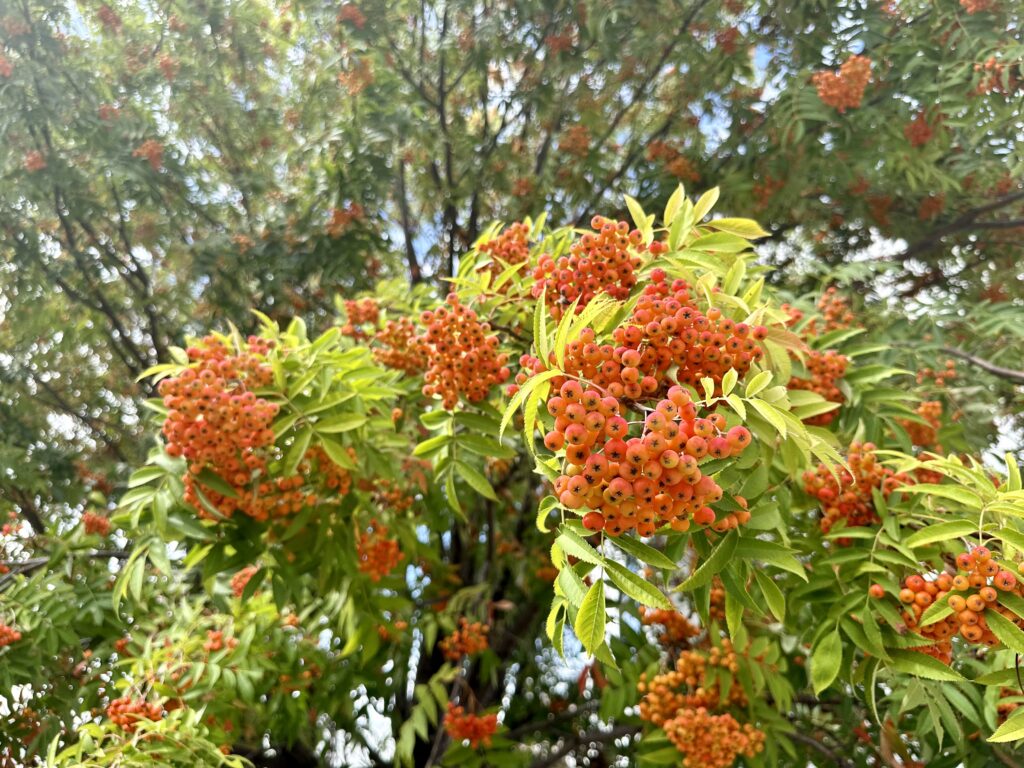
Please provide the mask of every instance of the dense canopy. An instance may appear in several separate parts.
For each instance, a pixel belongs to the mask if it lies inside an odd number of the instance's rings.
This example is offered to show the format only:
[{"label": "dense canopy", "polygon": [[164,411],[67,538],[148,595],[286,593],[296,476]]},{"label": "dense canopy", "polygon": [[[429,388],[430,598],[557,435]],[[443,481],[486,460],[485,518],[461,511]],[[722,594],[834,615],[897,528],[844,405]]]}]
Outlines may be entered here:
[{"label": "dense canopy", "polygon": [[422,2],[70,2],[11,0],[0,6],[0,593],[0,765],[755,766],[979,766],[1024,764],[1019,654],[1024,653],[1024,505],[1020,474],[1024,364],[1024,161],[1020,149],[1024,64],[1021,7],[1010,0],[755,0]]}]

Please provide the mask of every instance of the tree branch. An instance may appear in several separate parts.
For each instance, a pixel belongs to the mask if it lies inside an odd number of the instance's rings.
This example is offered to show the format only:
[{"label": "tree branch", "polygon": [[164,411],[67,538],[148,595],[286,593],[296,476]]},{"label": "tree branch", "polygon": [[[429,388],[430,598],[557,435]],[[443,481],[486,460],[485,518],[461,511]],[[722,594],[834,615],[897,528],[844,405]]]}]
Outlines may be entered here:
[{"label": "tree branch", "polygon": [[995,376],[1019,385],[1024,385],[1024,371],[1015,370],[1003,367],[954,347],[943,347],[942,352],[965,361]]}]

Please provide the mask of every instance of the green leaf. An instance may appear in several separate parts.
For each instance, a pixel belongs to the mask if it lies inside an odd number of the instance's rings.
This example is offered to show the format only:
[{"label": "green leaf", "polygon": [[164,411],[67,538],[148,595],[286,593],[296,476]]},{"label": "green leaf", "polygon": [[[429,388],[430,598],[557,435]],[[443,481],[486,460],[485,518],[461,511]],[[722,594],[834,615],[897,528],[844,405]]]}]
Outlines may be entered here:
[{"label": "green leaf", "polygon": [[677,563],[658,550],[628,535],[607,538],[612,544],[638,560],[648,565],[667,570],[673,570],[677,568]]},{"label": "green leaf", "polygon": [[312,427],[306,426],[296,435],[286,455],[284,465],[282,472],[283,476],[288,477],[294,475],[309,445],[312,435]]},{"label": "green leaf", "polygon": [[975,492],[962,486],[954,485],[922,484],[900,487],[902,493],[925,494],[957,502],[970,509],[980,511],[983,505],[981,497]]},{"label": "green leaf", "polygon": [[997,612],[990,610],[985,612],[985,617],[992,632],[1008,648],[1018,654],[1024,654],[1024,632],[1016,624]]},{"label": "green leaf", "polygon": [[550,369],[534,376],[527,380],[512,398],[507,406],[502,418],[499,430],[499,436],[504,433],[506,427],[513,417],[516,411],[534,389],[549,380],[557,376],[564,375],[562,372],[556,369]]},{"label": "green leaf", "polygon": [[736,547],[735,556],[740,558],[760,560],[782,568],[798,576],[806,582],[807,578],[806,570],[790,550],[776,543],[752,538],[740,538]]},{"label": "green leaf", "polygon": [[762,391],[769,385],[773,377],[773,373],[768,369],[757,374],[748,381],[745,391],[745,397],[750,398]]},{"label": "green leaf", "polygon": [[1001,725],[996,730],[987,740],[989,742],[998,743],[1016,741],[1024,738],[1024,710],[1018,710],[1012,715]]},{"label": "green leaf", "polygon": [[487,498],[494,501],[498,500],[496,493],[488,480],[480,471],[468,464],[458,459],[454,464],[456,472],[478,493]]},{"label": "green leaf", "polygon": [[940,541],[944,541],[970,535],[978,530],[977,523],[964,520],[956,520],[928,526],[915,532],[906,538],[904,542],[908,547],[917,547]]},{"label": "green leaf", "polygon": [[673,606],[666,596],[658,589],[649,582],[614,561],[606,560],[604,564],[605,569],[614,584],[624,593],[635,600],[649,607],[671,610]]},{"label": "green leaf", "polygon": [[767,421],[771,424],[784,440],[787,436],[788,430],[786,421],[781,411],[774,406],[762,400],[754,398],[748,401],[753,408]]},{"label": "green leaf", "polygon": [[720,218],[708,222],[707,226],[722,231],[737,235],[746,239],[766,237],[771,233],[766,232],[753,220],[741,218]]},{"label": "green leaf", "polygon": [[201,484],[225,496],[235,499],[239,498],[238,494],[234,487],[213,470],[209,468],[205,468],[195,477]]},{"label": "green leaf", "polygon": [[452,437],[447,434],[440,434],[427,439],[419,443],[413,450],[412,454],[416,457],[421,457],[429,455],[439,450],[452,441]]},{"label": "green leaf", "polygon": [[693,573],[675,589],[679,591],[688,591],[710,582],[714,576],[726,566],[736,550],[738,540],[735,531],[730,531],[716,546]]},{"label": "green leaf", "polygon": [[724,375],[722,379],[722,393],[724,396],[728,396],[734,388],[738,380],[738,373],[734,368],[730,368]]},{"label": "green leaf", "polygon": [[557,498],[553,496],[547,496],[539,503],[536,521],[537,528],[543,533],[549,533],[551,529],[547,528],[545,523],[552,509],[556,508],[559,503]]},{"label": "green leaf", "polygon": [[924,653],[902,649],[893,649],[889,651],[892,661],[887,665],[895,671],[928,679],[940,681],[963,682],[964,678],[949,667],[937,659]]},{"label": "green leaf", "polygon": [[1005,455],[1005,459],[1007,471],[1007,491],[1020,491],[1022,488],[1022,481],[1020,469],[1012,453],[1008,452]]},{"label": "green leaf", "polygon": [[880,664],[880,660],[876,657],[872,657],[865,662],[864,675],[864,685],[866,702],[869,710],[876,724],[882,725],[878,713],[876,688],[877,674]]},{"label": "green leaf", "polygon": [[754,569],[754,575],[764,597],[770,611],[780,623],[785,621],[785,599],[781,590],[771,577],[759,570]]},{"label": "green leaf", "polygon": [[694,207],[694,222],[699,223],[712,209],[718,200],[720,193],[719,187],[714,187],[701,195]]},{"label": "green leaf", "polygon": [[339,443],[331,439],[324,438],[320,442],[322,447],[332,462],[345,469],[355,469],[356,465],[352,457],[344,447]]},{"label": "green leaf", "polygon": [[820,639],[813,650],[811,656],[811,679],[815,695],[828,688],[838,675],[842,661],[842,646],[841,637],[837,629],[834,628]]},{"label": "green leaf", "polygon": [[953,613],[953,610],[944,599],[942,602],[934,602],[923,613],[919,620],[918,625],[922,627],[927,626],[944,619]]},{"label": "green leaf", "polygon": [[331,434],[344,432],[353,430],[364,425],[367,421],[366,414],[350,413],[330,417],[326,419],[322,419],[316,422],[315,426],[316,432]]},{"label": "green leaf", "polygon": [[603,581],[597,580],[590,588],[578,612],[574,625],[575,632],[588,654],[594,654],[598,648],[604,641],[606,622],[606,601]]},{"label": "green leaf", "polygon": [[594,548],[574,531],[566,527],[562,527],[561,532],[555,543],[567,554],[589,563],[603,566],[604,560]]}]

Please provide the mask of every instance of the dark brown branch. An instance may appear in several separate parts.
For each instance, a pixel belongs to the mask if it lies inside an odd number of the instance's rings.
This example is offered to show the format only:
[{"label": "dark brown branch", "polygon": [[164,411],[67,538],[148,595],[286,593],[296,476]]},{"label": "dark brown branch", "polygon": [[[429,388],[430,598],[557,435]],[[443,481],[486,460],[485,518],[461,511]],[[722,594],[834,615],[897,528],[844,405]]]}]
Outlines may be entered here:
[{"label": "dark brown branch", "polygon": [[854,762],[841,755],[837,752],[831,749],[819,741],[811,737],[795,731],[787,734],[788,738],[804,745],[818,752],[840,768],[853,768]]},{"label": "dark brown branch", "polygon": [[995,376],[1019,385],[1024,385],[1024,371],[1015,370],[1003,367],[954,347],[943,347],[942,352],[965,361]]},{"label": "dark brown branch", "polygon": [[[897,258],[904,260],[929,251],[938,246],[946,236],[973,229],[987,229],[1010,228],[1001,224],[1005,222],[980,222],[976,220],[982,215],[1005,207],[1024,198],[1024,190],[1003,196],[983,205],[972,208],[951,222],[936,229],[926,237],[911,245],[900,254]],[[1010,222],[1015,227],[1023,224]]]},{"label": "dark brown branch", "polygon": [[415,250],[413,224],[410,216],[406,185],[406,162],[400,159],[397,177],[397,196],[400,209],[401,222],[405,243],[406,258],[410,273],[411,282],[414,286],[422,281],[422,273]]}]

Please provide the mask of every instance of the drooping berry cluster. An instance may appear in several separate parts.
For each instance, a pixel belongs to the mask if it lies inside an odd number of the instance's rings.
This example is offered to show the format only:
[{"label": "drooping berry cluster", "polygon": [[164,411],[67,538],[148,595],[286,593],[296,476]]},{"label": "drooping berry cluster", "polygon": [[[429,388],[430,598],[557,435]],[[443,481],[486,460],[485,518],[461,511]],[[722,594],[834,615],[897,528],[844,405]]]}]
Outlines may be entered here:
[{"label": "drooping berry cluster", "polygon": [[522,222],[516,222],[506,227],[497,235],[483,243],[479,247],[479,252],[489,257],[493,261],[486,267],[495,276],[502,272],[509,266],[525,262],[529,256],[529,245],[530,227]]},{"label": "drooping berry cluster", "polygon": [[689,650],[680,653],[673,668],[648,680],[646,673],[641,675],[638,690],[642,695],[639,707],[640,717],[665,731],[670,740],[685,757],[683,764],[691,768],[699,766],[731,766],[739,753],[752,757],[763,748],[764,734],[749,723],[741,726],[729,712],[712,713],[732,707],[745,708],[749,702],[741,686],[732,685],[724,698],[718,682],[707,682],[708,668],[721,668],[733,674],[739,670],[738,658],[729,640],[724,640],[721,648],[713,647],[706,654]]},{"label": "drooping berry cluster", "polygon": [[33,150],[27,153],[23,159],[23,168],[28,173],[34,173],[44,169],[47,167],[46,157],[41,152]]},{"label": "drooping berry cluster", "polygon": [[105,538],[109,534],[111,525],[109,518],[103,515],[94,512],[90,510],[85,512],[82,517],[82,523],[86,533],[91,535],[95,534]]},{"label": "drooping berry cluster", "polygon": [[359,571],[369,575],[372,581],[378,582],[390,573],[405,556],[399,549],[399,541],[388,538],[389,529],[376,520],[372,520],[366,530],[360,533],[357,543],[357,555]]},{"label": "drooping berry cluster", "polygon": [[661,725],[667,737],[680,752],[684,754],[683,765],[687,768],[730,768],[739,755],[753,758],[764,749],[765,733],[749,723],[742,725],[729,713],[715,715],[702,707],[696,709],[685,709]]},{"label": "drooping berry cluster", "polygon": [[[987,547],[974,547],[968,552],[961,552],[956,559],[958,572],[955,576],[942,572],[933,581],[916,574],[906,578],[899,595],[900,600],[905,606],[903,617],[910,628],[937,643],[948,641],[957,634],[970,643],[982,643],[991,647],[997,646],[1000,642],[988,625],[986,616],[994,611],[1019,626],[1024,626],[1024,620],[1000,603],[1000,594],[1013,594],[1019,598],[1024,592],[1024,588],[1016,575],[1000,566]],[[953,611],[952,615],[925,626],[920,626],[920,618],[928,607],[944,600]]]},{"label": "drooping berry cluster", "polygon": [[923,367],[918,369],[916,377],[917,384],[921,384],[930,379],[934,381],[935,385],[942,388],[947,382],[957,377],[956,365],[955,361],[951,359],[947,359],[942,370],[934,370],[928,367]]},{"label": "drooping berry cluster", "polygon": [[449,701],[444,721],[444,726],[446,731],[453,740],[460,742],[468,741],[473,749],[481,745],[490,746],[498,725],[497,715],[493,713],[484,715],[479,715],[467,713],[464,707]]},{"label": "drooping berry cluster", "polygon": [[209,653],[220,651],[226,648],[231,649],[237,647],[238,643],[237,638],[231,637],[225,638],[223,630],[207,630],[207,640],[204,642],[203,649]]},{"label": "drooping berry cluster", "polygon": [[[750,432],[740,425],[727,430],[725,417],[715,412],[706,419],[696,417],[696,409],[686,389],[674,385],[645,420],[642,436],[629,437],[630,423],[620,415],[620,402],[612,396],[601,397],[597,390],[585,389],[577,380],[567,380],[548,402],[548,412],[555,417],[554,429],[545,436],[545,446],[554,452],[565,448],[565,471],[554,483],[560,503],[569,509],[590,509],[582,521],[587,528],[617,536],[634,527],[641,536],[651,536],[660,524],[670,524],[677,532],[689,529],[691,519],[699,525],[715,525],[717,515],[708,505],[720,501],[724,492],[710,476],[703,475],[698,465],[704,457],[725,458],[741,453],[751,442]],[[749,512],[720,519],[715,530],[727,530],[749,519]]]},{"label": "drooping berry cluster", "polygon": [[396,320],[388,320],[384,327],[374,336],[373,357],[381,365],[413,375],[424,372],[430,363],[429,352],[423,340],[419,337],[416,325],[410,318],[403,316]]},{"label": "drooping berry cluster", "polygon": [[236,572],[232,577],[230,582],[233,595],[237,598],[242,598],[246,587],[252,578],[259,570],[258,566],[254,565],[249,565]]},{"label": "drooping berry cluster", "polygon": [[859,55],[851,55],[840,67],[838,73],[830,71],[819,71],[813,75],[812,81],[822,102],[836,109],[842,115],[847,109],[860,107],[863,95],[870,79],[872,62],[869,58]]},{"label": "drooping berry cluster", "polygon": [[164,147],[158,140],[150,139],[145,141],[133,150],[132,157],[147,159],[153,171],[159,171],[163,166],[163,157]]},{"label": "drooping berry cluster", "polygon": [[917,214],[919,220],[926,221],[934,218],[940,214],[945,208],[945,195],[942,193],[929,195],[923,198],[919,205]]},{"label": "drooping berry cluster", "polygon": [[635,272],[641,265],[641,258],[633,253],[643,251],[642,237],[638,230],[630,230],[626,222],[595,216],[590,223],[595,231],[586,233],[570,247],[570,254],[556,260],[547,254],[543,255],[533,272],[535,283],[531,292],[536,299],[544,295],[554,317],[559,319],[567,307],[579,298],[578,312],[599,293],[605,293],[618,300],[625,299],[636,282]]},{"label": "drooping berry cluster", "polygon": [[1016,67],[1004,62],[998,61],[995,56],[991,56],[982,63],[976,63],[973,70],[980,75],[980,79],[974,90],[976,95],[985,95],[993,93],[1011,94],[1017,91],[1020,82],[1016,74]]},{"label": "drooping berry cluster", "polygon": [[[349,202],[342,208],[334,207],[330,209],[330,217],[325,228],[327,235],[333,239],[340,238],[355,224],[363,220],[365,216],[365,210],[359,203]],[[364,69],[357,66],[353,72],[338,74],[339,82],[348,87],[351,92],[355,87],[357,92],[365,86],[364,80],[368,78],[372,83],[372,73],[367,73]],[[349,78],[348,83],[344,79],[344,75]]]},{"label": "drooping berry cluster", "polygon": [[916,409],[916,413],[928,423],[922,423],[908,419],[900,421],[901,426],[905,429],[912,443],[917,446],[939,450],[942,447],[937,444],[937,433],[941,425],[941,418],[943,409],[941,401],[925,401]]},{"label": "drooping berry cluster", "polygon": [[960,4],[968,15],[972,15],[978,13],[993,10],[997,5],[997,0],[960,0]]},{"label": "drooping berry cluster", "polygon": [[583,125],[573,125],[564,131],[559,138],[559,152],[579,158],[584,158],[589,154],[591,145],[592,138],[589,129]]},{"label": "drooping berry cluster", "polygon": [[0,623],[0,648],[22,640],[22,633],[14,628],[3,623]]},{"label": "drooping berry cluster", "polygon": [[934,129],[929,123],[925,111],[920,111],[911,122],[904,127],[904,135],[913,147],[920,147],[926,145],[934,135]]},{"label": "drooping berry cluster", "polygon": [[344,305],[347,321],[341,328],[341,334],[357,338],[366,338],[367,333],[361,326],[368,325],[377,326],[380,310],[377,300],[371,297],[367,297],[356,300],[345,300]]},{"label": "drooping berry cluster", "polygon": [[141,720],[158,721],[163,718],[163,709],[159,703],[134,699],[129,696],[125,696],[114,700],[108,706],[106,712],[111,722],[118,726],[123,730],[129,733],[133,733]]},{"label": "drooping berry cluster", "polygon": [[458,629],[441,641],[440,647],[445,658],[452,661],[458,661],[466,656],[472,656],[482,652],[489,647],[488,640],[490,626],[479,622],[470,622],[462,616]]},{"label": "drooping berry cluster", "polygon": [[506,364],[508,355],[499,351],[499,338],[490,333],[490,324],[480,321],[475,310],[461,304],[456,294],[450,293],[445,304],[433,311],[424,312],[420,320],[427,329],[424,339],[431,363],[424,376],[423,394],[428,397],[440,397],[445,409],[453,410],[461,396],[474,403],[485,400],[492,386],[503,383],[511,374]]},{"label": "drooping berry cluster", "polygon": [[[613,333],[614,344],[598,345],[593,329],[584,329],[580,336],[567,346],[563,370],[589,382],[612,397],[633,400],[658,396],[670,382],[669,371],[674,368],[676,382],[698,387],[701,378],[710,377],[718,389],[725,373],[733,367],[742,378],[754,361],[763,356],[763,348],[757,343],[768,336],[764,326],[751,327],[727,318],[714,306],[703,312],[696,307],[686,282],[678,279],[669,283],[663,270],[655,268],[632,313]],[[519,359],[524,369],[515,379],[521,385],[529,374],[541,373],[549,364],[529,355]],[[561,379],[555,378],[554,385],[559,387]]]},{"label": "drooping berry cluster", "polygon": [[[815,336],[851,327],[855,319],[853,311],[847,298],[841,294],[835,286],[831,286],[823,292],[816,306],[821,317],[813,317],[807,324],[803,330],[807,334]],[[783,309],[790,309],[792,323],[798,322],[804,316],[800,310],[784,305]]]},{"label": "drooping berry cluster", "polygon": [[[815,392],[829,402],[842,403],[846,400],[837,383],[845,375],[850,359],[834,350],[810,350],[807,354],[804,363],[809,374],[808,378],[792,377],[786,386],[792,390],[803,390]],[[838,416],[836,410],[803,419],[805,423],[817,426],[827,426]]]},{"label": "drooping berry cluster", "polygon": [[834,469],[839,478],[834,477],[826,465],[819,465],[817,469],[806,471],[803,476],[805,491],[820,500],[822,515],[820,526],[823,533],[828,533],[835,524],[842,520],[847,527],[875,525],[880,522],[874,504],[872,490],[877,488],[886,499],[901,486],[913,484],[914,480],[906,473],[897,473],[881,464],[874,453],[876,446],[871,443],[862,443],[854,441],[850,447],[848,457],[849,470],[842,468]]},{"label": "drooping berry cluster", "polygon": [[700,634],[701,629],[689,621],[683,614],[676,610],[662,609],[653,609],[640,606],[640,615],[642,622],[645,626],[658,626],[660,630],[657,635],[659,642],[666,647],[673,648],[687,647],[690,639]]},{"label": "drooping berry cluster", "polygon": [[[185,500],[204,516],[212,516],[203,501],[213,506],[219,514],[228,517],[240,510],[258,519],[266,519],[267,510],[251,487],[255,476],[266,473],[268,449],[275,443],[271,426],[279,406],[256,396],[252,390],[270,383],[273,374],[264,359],[270,343],[251,336],[246,351],[233,355],[225,343],[215,337],[208,337],[187,351],[191,365],[177,376],[161,381],[158,389],[169,411],[163,426],[169,456],[184,456],[188,463]],[[205,470],[215,473],[235,490],[234,497],[222,494],[202,484],[197,478]]]}]

